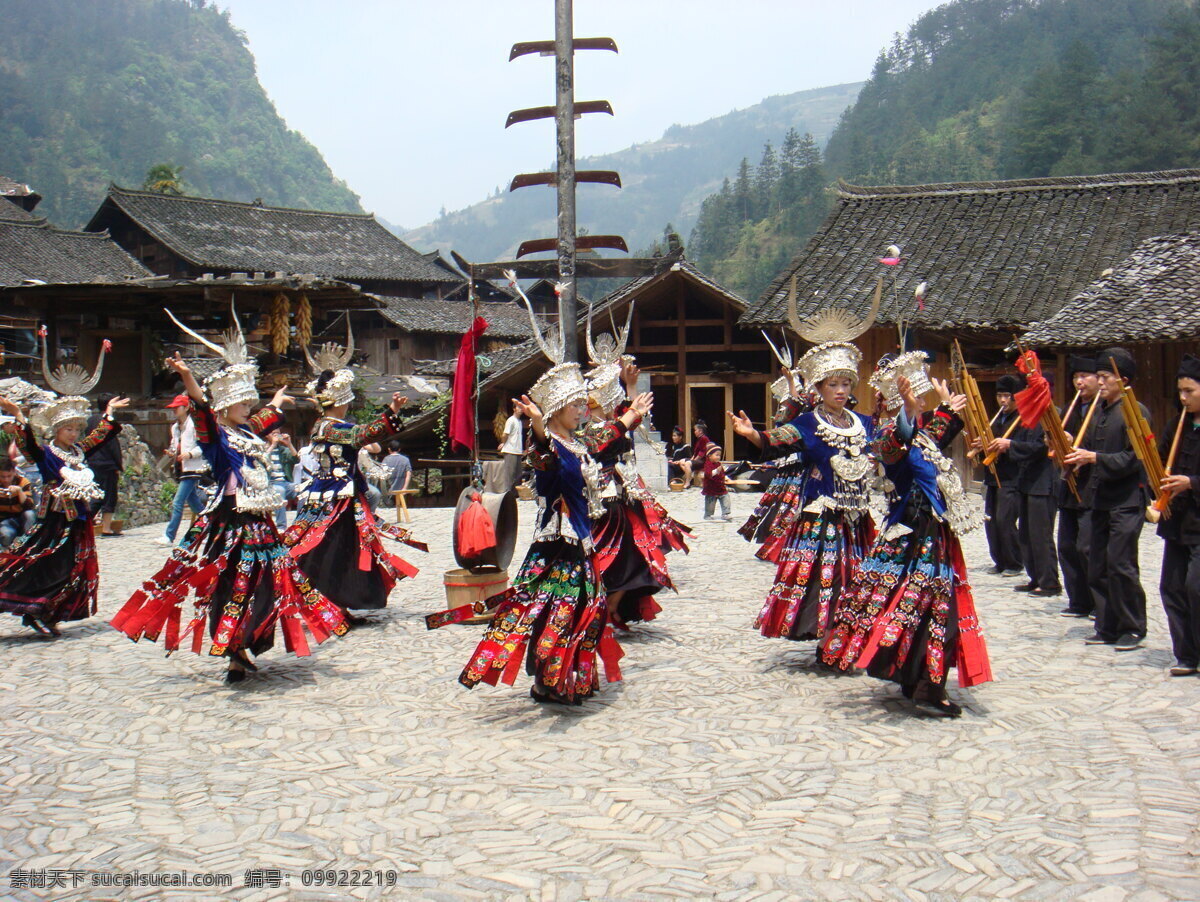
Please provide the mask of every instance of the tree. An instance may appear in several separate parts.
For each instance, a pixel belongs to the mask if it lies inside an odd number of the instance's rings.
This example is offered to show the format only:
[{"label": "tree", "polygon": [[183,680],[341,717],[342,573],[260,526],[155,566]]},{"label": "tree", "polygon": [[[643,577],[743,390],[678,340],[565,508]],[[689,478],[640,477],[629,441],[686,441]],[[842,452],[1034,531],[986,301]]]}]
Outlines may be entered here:
[{"label": "tree", "polygon": [[760,163],[755,173],[753,190],[754,196],[754,219],[769,216],[777,210],[779,206],[777,192],[779,177],[779,165],[777,156],[771,143],[766,142]]},{"label": "tree", "polygon": [[183,195],[184,183],[182,177],[183,166],[175,166],[165,163],[153,165],[149,170],[143,183],[144,190],[160,194],[176,196]]}]

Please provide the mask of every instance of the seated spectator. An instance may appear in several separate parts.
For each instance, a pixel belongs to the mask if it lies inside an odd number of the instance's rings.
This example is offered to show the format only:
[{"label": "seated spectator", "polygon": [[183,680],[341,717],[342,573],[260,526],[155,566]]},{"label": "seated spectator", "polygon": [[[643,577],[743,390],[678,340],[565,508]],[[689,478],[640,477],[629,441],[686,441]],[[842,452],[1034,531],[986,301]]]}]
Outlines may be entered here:
[{"label": "seated spectator", "polygon": [[686,485],[690,480],[692,451],[690,445],[686,443],[684,431],[681,426],[675,426],[672,431],[670,441],[666,447],[666,456],[668,464],[668,479],[682,479]]},{"label": "seated spectator", "polygon": [[31,483],[20,473],[11,459],[3,456],[0,460],[0,548],[9,548],[17,538],[27,533],[36,521],[34,490]]}]

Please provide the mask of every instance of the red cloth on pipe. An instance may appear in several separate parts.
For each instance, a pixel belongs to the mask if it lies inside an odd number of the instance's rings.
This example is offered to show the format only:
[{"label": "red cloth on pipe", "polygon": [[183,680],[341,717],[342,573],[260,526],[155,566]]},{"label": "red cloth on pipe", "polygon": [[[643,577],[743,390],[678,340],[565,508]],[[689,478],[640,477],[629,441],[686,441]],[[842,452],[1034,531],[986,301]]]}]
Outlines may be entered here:
[{"label": "red cloth on pipe", "polygon": [[476,438],[475,404],[476,374],[476,343],[489,324],[481,317],[476,317],[471,327],[463,335],[457,359],[449,413],[448,434],[451,450],[474,451]]},{"label": "red cloth on pipe", "polygon": [[1043,415],[1053,403],[1049,384],[1041,372],[1039,359],[1034,351],[1025,351],[1017,361],[1016,366],[1026,377],[1027,387],[1013,396],[1023,426],[1030,429],[1035,428],[1039,423]]}]

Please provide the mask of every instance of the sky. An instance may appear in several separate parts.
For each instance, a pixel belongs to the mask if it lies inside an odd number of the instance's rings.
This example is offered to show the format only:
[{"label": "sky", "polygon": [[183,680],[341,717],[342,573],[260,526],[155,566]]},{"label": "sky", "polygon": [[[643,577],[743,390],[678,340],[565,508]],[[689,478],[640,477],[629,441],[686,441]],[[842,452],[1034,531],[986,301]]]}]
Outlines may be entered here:
[{"label": "sky", "polygon": [[[554,128],[552,119],[503,127],[509,111],[554,103],[554,59],[531,55],[507,62],[512,43],[553,38],[554,0],[220,0],[249,41],[263,86],[290,127],[303,133],[323,154],[335,174],[361,196],[363,207],[404,228],[415,228],[437,217],[440,209],[458,210],[486,197],[515,174],[553,166]],[[588,115],[577,122],[577,156],[604,153],[658,138],[671,124],[691,124],[751,105],[768,96],[866,79],[880,50],[925,11],[941,3],[922,0],[574,0],[576,37],[613,37],[621,52],[579,51],[576,55],[576,100],[609,99],[616,116]]]}]

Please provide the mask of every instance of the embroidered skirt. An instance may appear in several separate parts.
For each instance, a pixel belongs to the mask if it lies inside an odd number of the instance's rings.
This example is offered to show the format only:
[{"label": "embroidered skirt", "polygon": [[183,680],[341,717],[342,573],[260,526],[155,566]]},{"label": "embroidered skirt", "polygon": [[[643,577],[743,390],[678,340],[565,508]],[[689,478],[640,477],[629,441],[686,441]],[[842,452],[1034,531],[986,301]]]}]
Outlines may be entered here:
[{"label": "embroidered skirt", "polygon": [[[210,638],[208,656],[226,656],[243,649],[259,654],[273,647],[277,627],[281,629],[287,651],[303,657],[311,653],[306,633],[319,645],[332,635],[342,635],[348,630],[342,610],[312,587],[282,543],[271,516],[236,511],[232,496],[225,496],[215,510],[198,518],[182,546],[173,550],[165,566],[142,585],[110,622],[135,641],[145,638],[155,642],[162,635],[167,652],[174,652],[189,635],[192,652],[202,653],[206,621]],[[181,631],[182,607],[191,597],[193,614]]]},{"label": "embroidered skirt", "polygon": [[825,662],[846,669],[854,666],[866,669],[873,676],[912,687],[922,680],[944,686],[949,666],[957,669],[959,686],[967,687],[992,680],[987,650],[974,604],[958,537],[927,510],[906,525],[912,532],[894,528],[876,543],[846,592],[846,601],[822,651]]},{"label": "embroidered skirt", "polygon": [[370,509],[367,499],[361,493],[353,496],[324,500],[314,499],[303,503],[293,523],[283,536],[283,541],[314,588],[344,609],[380,609],[386,606],[388,596],[396,582],[419,573],[416,567],[386,550],[382,540],[386,537],[424,551],[428,547],[410,539],[408,531],[382,521]]},{"label": "embroidered skirt", "polygon": [[70,520],[61,512],[51,511],[8,549],[0,552],[0,610],[19,616],[29,616],[47,624],[83,619],[97,613],[98,565],[92,519],[81,517]]},{"label": "embroidered skirt", "polygon": [[621,680],[619,661],[623,654],[608,621],[603,587],[590,557],[577,543],[556,540],[533,543],[510,589],[477,606],[466,606],[426,617],[427,628],[434,629],[491,609],[495,611],[492,621],[458,679],[468,689],[482,682],[493,686],[502,681],[512,686],[523,661],[527,673],[533,676],[537,690],[576,705],[599,689],[598,658],[610,683]]},{"label": "embroidered skirt", "polygon": [[662,607],[652,597],[663,588],[675,589],[667,567],[666,554],[675,550],[688,551],[686,540],[691,534],[687,527],[672,518],[657,500],[643,501],[627,499],[606,502],[604,515],[593,524],[593,540],[595,544],[595,566],[603,581],[606,594],[624,591],[616,615],[616,626],[635,621],[653,620]]},{"label": "embroidered skirt", "polygon": [[764,637],[796,640],[819,639],[825,635],[842,603],[843,592],[870,545],[874,535],[870,514],[863,513],[852,519],[841,511],[828,509],[820,513],[801,512],[801,501],[793,505],[799,513],[780,549],[775,580],[754,623]]},{"label": "embroidered skirt", "polygon": [[747,541],[761,545],[756,554],[759,559],[778,563],[780,552],[801,512],[804,481],[804,467],[799,464],[790,464],[782,467],[776,472],[751,515],[738,531]]}]

